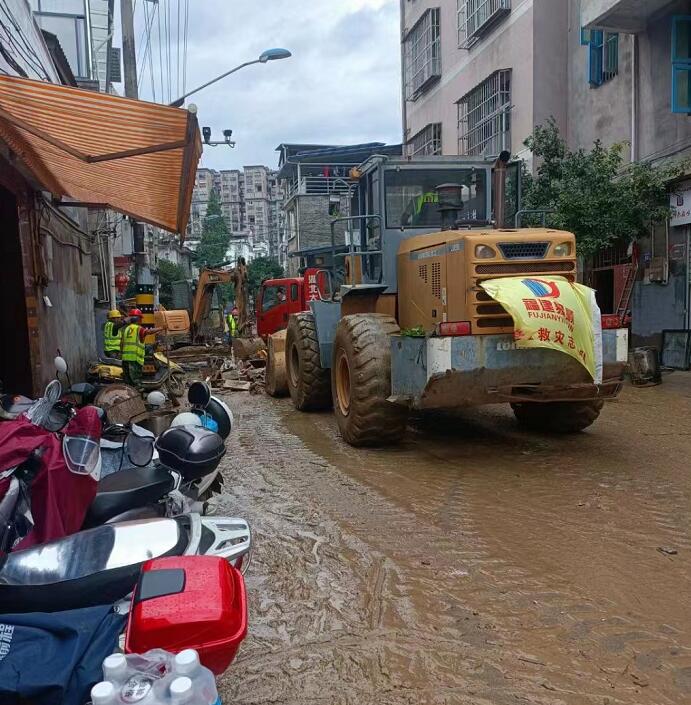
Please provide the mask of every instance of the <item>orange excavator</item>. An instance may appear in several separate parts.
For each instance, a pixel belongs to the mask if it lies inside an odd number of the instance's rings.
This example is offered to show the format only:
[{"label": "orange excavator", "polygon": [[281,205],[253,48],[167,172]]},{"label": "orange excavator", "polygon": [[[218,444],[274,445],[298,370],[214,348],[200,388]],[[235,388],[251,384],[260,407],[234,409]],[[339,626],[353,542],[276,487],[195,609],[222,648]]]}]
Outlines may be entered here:
[{"label": "orange excavator", "polygon": [[155,326],[163,329],[170,342],[176,345],[190,344],[195,345],[204,343],[224,332],[223,311],[213,307],[215,289],[220,284],[232,283],[235,291],[235,304],[239,311],[238,329],[241,333],[249,322],[248,301],[248,270],[244,258],[240,258],[232,270],[204,268],[201,272],[189,308],[167,310],[162,307],[155,313]]}]

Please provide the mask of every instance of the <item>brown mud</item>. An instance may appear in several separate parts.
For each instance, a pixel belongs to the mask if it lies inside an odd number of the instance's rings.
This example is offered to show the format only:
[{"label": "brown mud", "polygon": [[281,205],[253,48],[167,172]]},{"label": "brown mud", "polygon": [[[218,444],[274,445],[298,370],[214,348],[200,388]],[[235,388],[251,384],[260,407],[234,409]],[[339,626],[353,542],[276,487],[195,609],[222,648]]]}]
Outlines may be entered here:
[{"label": "brown mud", "polygon": [[255,551],[246,579],[250,600],[250,633],[235,662],[220,682],[224,704],[472,704],[664,705],[691,702],[691,376],[679,372],[654,389],[626,389],[620,401],[607,405],[600,420],[586,433],[567,438],[522,433],[505,407],[448,417],[429,417],[413,428],[403,446],[386,450],[355,450],[338,439],[332,414],[300,414],[286,401],[239,394],[228,398],[237,419],[224,469],[225,493],[214,500],[214,511],[247,517],[254,529]]}]

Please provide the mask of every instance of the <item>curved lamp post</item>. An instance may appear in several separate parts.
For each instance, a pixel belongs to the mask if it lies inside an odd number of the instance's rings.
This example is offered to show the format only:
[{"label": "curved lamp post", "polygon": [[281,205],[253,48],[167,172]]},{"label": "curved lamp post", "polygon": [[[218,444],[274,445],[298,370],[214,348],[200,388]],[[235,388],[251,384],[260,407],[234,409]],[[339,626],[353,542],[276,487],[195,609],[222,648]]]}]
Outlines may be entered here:
[{"label": "curved lamp post", "polygon": [[279,48],[265,50],[257,59],[243,63],[185,94],[169,104],[172,107],[181,107],[184,103],[186,98],[192,95],[214,83],[245,67],[255,64],[260,63],[264,64],[270,61],[284,59],[288,58],[292,56],[291,52],[286,49]]}]

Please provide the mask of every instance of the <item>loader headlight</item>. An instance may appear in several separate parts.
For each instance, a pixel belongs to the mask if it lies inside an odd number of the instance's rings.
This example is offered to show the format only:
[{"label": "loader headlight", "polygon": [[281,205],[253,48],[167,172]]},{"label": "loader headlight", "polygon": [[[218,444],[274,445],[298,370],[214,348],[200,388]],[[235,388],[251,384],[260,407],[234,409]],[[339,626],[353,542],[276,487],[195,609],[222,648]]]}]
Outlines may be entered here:
[{"label": "loader headlight", "polygon": [[478,259],[490,259],[496,257],[496,251],[491,247],[487,245],[481,244],[475,246],[475,257]]},{"label": "loader headlight", "polygon": [[553,252],[554,256],[561,257],[567,257],[571,255],[572,251],[572,244],[569,242],[565,242],[559,244],[554,247]]}]

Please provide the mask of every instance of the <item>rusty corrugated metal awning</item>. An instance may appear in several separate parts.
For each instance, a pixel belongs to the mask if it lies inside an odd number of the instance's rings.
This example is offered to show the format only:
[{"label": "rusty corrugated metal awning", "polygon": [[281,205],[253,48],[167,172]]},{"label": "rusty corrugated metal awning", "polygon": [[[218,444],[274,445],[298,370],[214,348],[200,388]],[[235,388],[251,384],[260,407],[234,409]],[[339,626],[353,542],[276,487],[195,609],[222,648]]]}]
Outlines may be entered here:
[{"label": "rusty corrugated metal awning", "polygon": [[0,135],[46,190],[55,195],[98,206],[108,207],[167,230],[183,234],[188,220],[195,172],[201,151],[201,143],[196,117],[187,110],[33,80],[0,75]]}]

